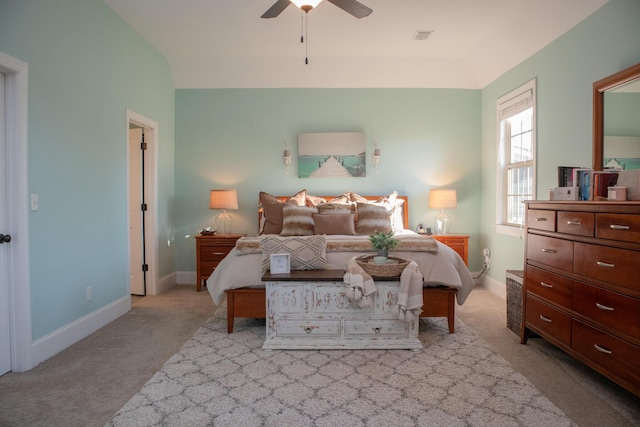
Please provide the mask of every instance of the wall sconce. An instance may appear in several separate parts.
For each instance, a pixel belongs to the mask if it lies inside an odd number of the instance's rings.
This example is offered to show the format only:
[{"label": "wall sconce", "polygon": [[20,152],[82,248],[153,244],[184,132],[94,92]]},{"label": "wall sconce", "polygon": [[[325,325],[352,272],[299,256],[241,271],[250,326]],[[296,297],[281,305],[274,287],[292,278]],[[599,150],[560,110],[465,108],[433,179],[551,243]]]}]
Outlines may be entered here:
[{"label": "wall sconce", "polygon": [[457,207],[457,197],[455,189],[432,189],[430,192],[428,206],[430,208],[442,210],[435,216],[434,229],[435,234],[449,234],[450,230],[451,219],[444,211],[445,208],[453,208]]},{"label": "wall sconce", "polygon": [[210,191],[210,196],[209,209],[221,209],[224,211],[216,217],[216,223],[217,233],[221,235],[227,235],[231,234],[232,222],[232,218],[226,211],[227,209],[234,210],[238,209],[237,191],[234,189],[229,190],[218,189]]},{"label": "wall sconce", "polygon": [[285,148],[283,158],[284,163],[286,166],[286,173],[289,174],[289,166],[291,163],[291,157],[290,150]]},{"label": "wall sconce", "polygon": [[380,158],[380,149],[379,149],[376,144],[376,148],[374,148],[372,159],[373,164],[376,174],[378,171],[378,165]]}]

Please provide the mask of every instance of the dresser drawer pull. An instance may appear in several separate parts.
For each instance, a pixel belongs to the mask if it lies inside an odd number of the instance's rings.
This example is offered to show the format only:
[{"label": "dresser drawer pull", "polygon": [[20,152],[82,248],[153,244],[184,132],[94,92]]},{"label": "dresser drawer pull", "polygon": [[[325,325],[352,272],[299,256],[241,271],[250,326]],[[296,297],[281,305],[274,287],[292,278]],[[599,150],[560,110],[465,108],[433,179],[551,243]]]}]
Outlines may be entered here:
[{"label": "dresser drawer pull", "polygon": [[618,230],[629,230],[630,228],[630,226],[626,225],[620,225],[612,224],[609,226],[611,229]]},{"label": "dresser drawer pull", "polygon": [[212,252],[212,255],[224,255],[227,253],[223,252]]},{"label": "dresser drawer pull", "polygon": [[312,332],[312,328],[310,327],[305,327],[304,329],[305,333],[310,334]]},{"label": "dresser drawer pull", "polygon": [[557,253],[557,250],[550,249],[544,248],[540,250],[544,253],[551,253],[549,254]]},{"label": "dresser drawer pull", "polygon": [[543,217],[538,217],[540,218],[535,218],[535,221],[540,222],[546,222],[547,220],[547,218]]},{"label": "dresser drawer pull", "polygon": [[542,287],[549,288],[553,288],[553,285],[543,282],[540,282],[540,284]]},{"label": "dresser drawer pull", "polygon": [[539,316],[541,320],[546,321],[544,322],[552,323],[552,319],[546,317],[542,315]]},{"label": "dresser drawer pull", "polygon": [[596,344],[594,344],[594,347],[600,352],[607,354],[612,354],[612,351],[602,347]]},{"label": "dresser drawer pull", "polygon": [[616,266],[613,264],[599,261],[595,263],[598,264],[596,265],[603,267],[607,267],[612,268]]},{"label": "dresser drawer pull", "polygon": [[567,223],[569,225],[582,225],[582,222],[580,221],[572,220],[568,220]]},{"label": "dresser drawer pull", "polygon": [[381,332],[381,328],[379,327],[375,327],[373,328],[372,328],[375,334],[379,334]]},{"label": "dresser drawer pull", "polygon": [[596,303],[596,307],[602,310],[609,311],[614,311],[614,309],[613,307],[609,307],[601,304],[600,303]]}]

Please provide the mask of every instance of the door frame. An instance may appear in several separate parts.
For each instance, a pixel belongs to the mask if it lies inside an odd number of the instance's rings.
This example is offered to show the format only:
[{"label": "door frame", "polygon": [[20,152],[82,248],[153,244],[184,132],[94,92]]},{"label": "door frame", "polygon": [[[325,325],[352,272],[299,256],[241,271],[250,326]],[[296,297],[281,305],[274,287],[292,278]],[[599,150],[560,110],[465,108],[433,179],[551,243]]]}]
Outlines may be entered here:
[{"label": "door frame", "polygon": [[[131,160],[129,154],[129,125],[134,124],[145,129],[145,141],[147,145],[147,162],[145,162],[144,180],[145,184],[145,201],[148,206],[145,219],[145,255],[148,268],[146,275],[146,295],[157,295],[160,291],[158,284],[158,257],[157,253],[158,243],[157,210],[157,158],[158,152],[157,147],[158,123],[127,108],[126,113],[125,138],[127,153],[127,208],[129,213],[129,189],[134,181],[139,184],[140,177],[130,177],[129,168]],[[131,227],[127,219],[127,230]],[[130,244],[128,240],[128,248],[130,252]],[[129,267],[131,262],[129,255]]]},{"label": "door frame", "polygon": [[6,99],[6,169],[8,210],[7,215],[7,224],[12,236],[9,252],[9,262],[8,277],[11,354],[11,369],[15,372],[27,371],[33,367],[32,350],[32,331],[30,293],[29,248],[28,205],[28,75],[28,64],[0,51],[0,69],[5,73]]}]

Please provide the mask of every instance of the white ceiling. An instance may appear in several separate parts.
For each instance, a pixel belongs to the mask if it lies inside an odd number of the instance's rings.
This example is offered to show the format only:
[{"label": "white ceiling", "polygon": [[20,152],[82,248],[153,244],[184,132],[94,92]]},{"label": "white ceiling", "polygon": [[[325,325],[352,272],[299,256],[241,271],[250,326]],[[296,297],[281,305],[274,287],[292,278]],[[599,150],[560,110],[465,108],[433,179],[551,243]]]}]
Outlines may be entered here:
[{"label": "white ceiling", "polygon": [[[305,66],[305,45],[300,43],[302,12],[292,5],[274,19],[259,18],[276,0],[102,0],[167,58],[176,88],[226,88],[333,87],[337,88],[388,87],[482,88],[554,40],[606,4],[605,0],[359,0],[374,11],[368,17],[357,19],[325,0],[308,14],[308,52],[309,64]],[[434,30],[429,39],[421,41],[412,39],[417,30]]]}]

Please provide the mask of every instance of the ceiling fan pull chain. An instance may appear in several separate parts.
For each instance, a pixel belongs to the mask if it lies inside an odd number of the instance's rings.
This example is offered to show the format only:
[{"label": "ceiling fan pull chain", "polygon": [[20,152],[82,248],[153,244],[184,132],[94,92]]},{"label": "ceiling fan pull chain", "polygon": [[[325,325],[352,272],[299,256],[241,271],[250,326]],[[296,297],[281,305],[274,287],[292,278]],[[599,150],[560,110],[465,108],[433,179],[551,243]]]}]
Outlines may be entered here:
[{"label": "ceiling fan pull chain", "polygon": [[305,46],[305,65],[308,65],[309,61],[308,60],[308,14],[304,14],[306,15],[305,18],[306,23],[305,30],[305,37],[306,41]]},{"label": "ceiling fan pull chain", "polygon": [[304,43],[304,12],[301,11],[301,33],[300,42],[303,43]]}]

